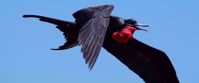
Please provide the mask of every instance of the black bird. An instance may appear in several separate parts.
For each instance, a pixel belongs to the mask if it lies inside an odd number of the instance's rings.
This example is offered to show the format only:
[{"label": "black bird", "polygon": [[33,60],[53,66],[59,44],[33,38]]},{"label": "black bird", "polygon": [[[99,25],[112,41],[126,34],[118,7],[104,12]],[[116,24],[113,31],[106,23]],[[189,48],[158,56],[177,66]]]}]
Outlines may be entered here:
[{"label": "black bird", "polygon": [[73,14],[74,19],[75,17],[75,22],[70,22],[52,18],[36,15],[24,15],[23,17],[27,18],[28,17],[39,18],[39,20],[50,23],[55,24],[57,29],[58,29],[63,32],[64,35],[66,40],[66,43],[58,48],[52,50],[62,50],[74,47],[74,46],[79,45],[81,46],[81,52],[83,52],[83,56],[90,69],[92,69],[96,61],[102,46],[104,48],[113,55],[129,68],[131,70],[137,74],[147,83],[179,83],[175,70],[171,62],[167,56],[164,52],[157,49],[149,46],[139,41],[132,37],[134,31],[139,30],[145,30],[140,28],[137,26],[141,26],[145,27],[148,25],[141,25],[136,21],[132,19],[125,19],[118,17],[110,15],[113,9],[113,5],[99,5],[101,6],[97,6],[85,8],[78,11]]}]

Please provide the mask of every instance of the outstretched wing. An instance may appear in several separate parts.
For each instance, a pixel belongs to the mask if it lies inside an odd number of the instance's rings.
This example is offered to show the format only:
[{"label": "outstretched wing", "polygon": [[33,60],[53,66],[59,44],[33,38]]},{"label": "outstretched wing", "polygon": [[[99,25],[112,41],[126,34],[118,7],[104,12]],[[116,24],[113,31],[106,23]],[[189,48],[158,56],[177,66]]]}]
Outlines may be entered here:
[{"label": "outstretched wing", "polygon": [[125,44],[122,44],[118,42],[111,39],[110,40],[109,42],[104,42],[104,43],[103,47],[112,54],[123,63],[130,69],[140,76],[146,83],[179,83],[175,70],[172,64],[167,55],[163,52],[159,50],[149,46],[133,38],[130,41]]},{"label": "outstretched wing", "polygon": [[117,41],[111,40],[112,43],[108,42],[105,42],[103,46],[104,46],[104,48],[112,54],[123,63],[131,70],[135,72],[137,74],[147,83],[179,83],[175,70],[172,64],[167,55],[163,52],[159,50],[149,46],[133,38],[124,44],[118,43]]},{"label": "outstretched wing", "polygon": [[101,5],[99,6],[91,7],[83,9],[80,10],[74,13],[73,15],[76,20],[77,25],[81,26],[80,32],[79,34],[78,41],[81,46],[81,50],[83,53],[83,57],[85,58],[86,64],[88,63],[90,69],[92,69],[96,61],[99,54],[101,48],[103,44],[105,35],[107,30],[108,24],[109,26],[110,14],[113,9],[113,6],[111,5]]},{"label": "outstretched wing", "polygon": [[59,46],[59,48],[55,49],[52,50],[61,50],[70,48],[76,46],[78,44],[77,39],[77,35],[79,34],[76,34],[80,31],[76,28],[76,24],[74,22],[70,22],[57,19],[43,16],[35,15],[23,15],[24,18],[31,18],[29,17],[34,18],[39,18],[40,21],[51,23],[57,26],[56,27],[56,28],[63,32],[64,32],[65,39],[68,41],[63,45]]},{"label": "outstretched wing", "polygon": [[[162,51],[155,48],[149,46],[133,38],[132,38],[126,46],[127,46],[126,48],[130,51],[132,49],[136,51],[132,51],[136,54],[137,57],[138,55],[137,61],[140,61],[137,63],[133,63],[136,65],[128,64],[130,69],[135,69],[135,70],[139,76],[141,76],[146,82],[161,83],[179,83],[175,70],[168,56]],[[135,66],[138,65],[139,65],[140,63],[140,66]],[[160,79],[157,79],[158,78]]]}]

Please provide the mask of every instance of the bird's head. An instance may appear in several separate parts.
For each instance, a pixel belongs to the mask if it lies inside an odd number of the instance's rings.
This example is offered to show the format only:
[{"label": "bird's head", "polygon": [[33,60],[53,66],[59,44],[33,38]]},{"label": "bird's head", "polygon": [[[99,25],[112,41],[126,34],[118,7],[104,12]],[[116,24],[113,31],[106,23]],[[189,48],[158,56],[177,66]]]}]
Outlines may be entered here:
[{"label": "bird's head", "polygon": [[136,20],[132,19],[127,19],[126,21],[125,19],[125,24],[132,27],[132,30],[135,30],[133,31],[138,30],[147,31],[147,29],[138,28],[141,27],[151,27],[149,25],[143,24],[139,24]]},{"label": "bird's head", "polygon": [[119,31],[115,32],[112,34],[112,38],[117,41],[122,43],[126,43],[131,39],[133,35],[136,30],[140,30],[147,31],[146,29],[139,28],[139,26],[144,27],[149,27],[149,25],[147,25],[136,23],[138,22],[132,19],[129,19],[125,20],[121,19],[119,20],[123,25],[124,23],[124,27],[121,27],[123,28]]}]

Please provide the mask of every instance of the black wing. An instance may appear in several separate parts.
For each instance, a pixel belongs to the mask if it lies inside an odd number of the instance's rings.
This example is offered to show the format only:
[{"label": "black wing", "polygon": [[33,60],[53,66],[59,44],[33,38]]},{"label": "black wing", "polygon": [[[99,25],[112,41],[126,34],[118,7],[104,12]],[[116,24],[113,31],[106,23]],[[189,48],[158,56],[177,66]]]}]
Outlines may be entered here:
[{"label": "black wing", "polygon": [[28,18],[30,17],[35,18],[39,18],[40,21],[42,21],[54,24],[55,26],[56,24],[56,28],[63,32],[64,32],[65,39],[68,41],[63,45],[59,46],[59,48],[55,49],[52,50],[61,50],[70,48],[75,46],[78,45],[77,39],[79,30],[77,28],[75,24],[76,23],[61,20],[47,17],[43,16],[35,15],[23,15],[24,18]]},{"label": "black wing", "polygon": [[171,62],[165,53],[159,50],[149,46],[133,38],[128,42],[129,43],[123,44],[119,43],[113,40],[109,40],[109,42],[105,42],[103,46],[104,46],[104,48],[112,54],[123,63],[130,69],[140,76],[146,83],[179,83],[175,70]]},{"label": "black wing", "polygon": [[81,49],[82,53],[83,51],[83,56],[85,59],[86,63],[90,64],[89,65],[89,68],[92,69],[96,61],[99,54],[99,53],[104,41],[105,33],[106,33],[110,18],[110,14],[113,9],[113,6],[111,5],[103,5],[99,6],[91,7],[83,9],[82,9],[74,13],[73,15],[76,20],[77,25],[81,26],[81,27],[78,39],[79,44],[82,46]]}]

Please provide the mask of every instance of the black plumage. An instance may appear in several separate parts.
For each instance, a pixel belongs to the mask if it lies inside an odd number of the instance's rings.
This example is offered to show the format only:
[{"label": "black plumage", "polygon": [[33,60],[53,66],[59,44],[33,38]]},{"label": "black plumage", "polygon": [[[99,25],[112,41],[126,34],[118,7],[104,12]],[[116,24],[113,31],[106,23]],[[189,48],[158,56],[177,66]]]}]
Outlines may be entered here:
[{"label": "black plumage", "polygon": [[130,69],[140,76],[146,83],[179,83],[175,70],[171,62],[165,53],[155,48],[149,46],[139,41],[132,37],[127,43],[122,43],[117,41],[112,38],[112,34],[115,32],[119,31],[125,27],[127,25],[129,25],[135,27],[140,26],[135,20],[129,19],[123,19],[119,17],[113,16],[110,15],[112,10],[113,10],[113,6],[111,5],[99,5],[101,6],[97,6],[85,8],[78,11],[73,14],[74,18],[76,19],[75,22],[70,22],[56,19],[42,16],[34,15],[25,15],[22,17],[30,17],[39,18],[39,20],[57,25],[56,28],[63,32],[66,39],[66,43],[58,48],[53,50],[61,50],[70,48],[80,44],[81,48],[82,53],[83,51],[83,56],[90,69],[92,69],[96,61],[102,46],[104,48],[113,55],[123,63]]}]

